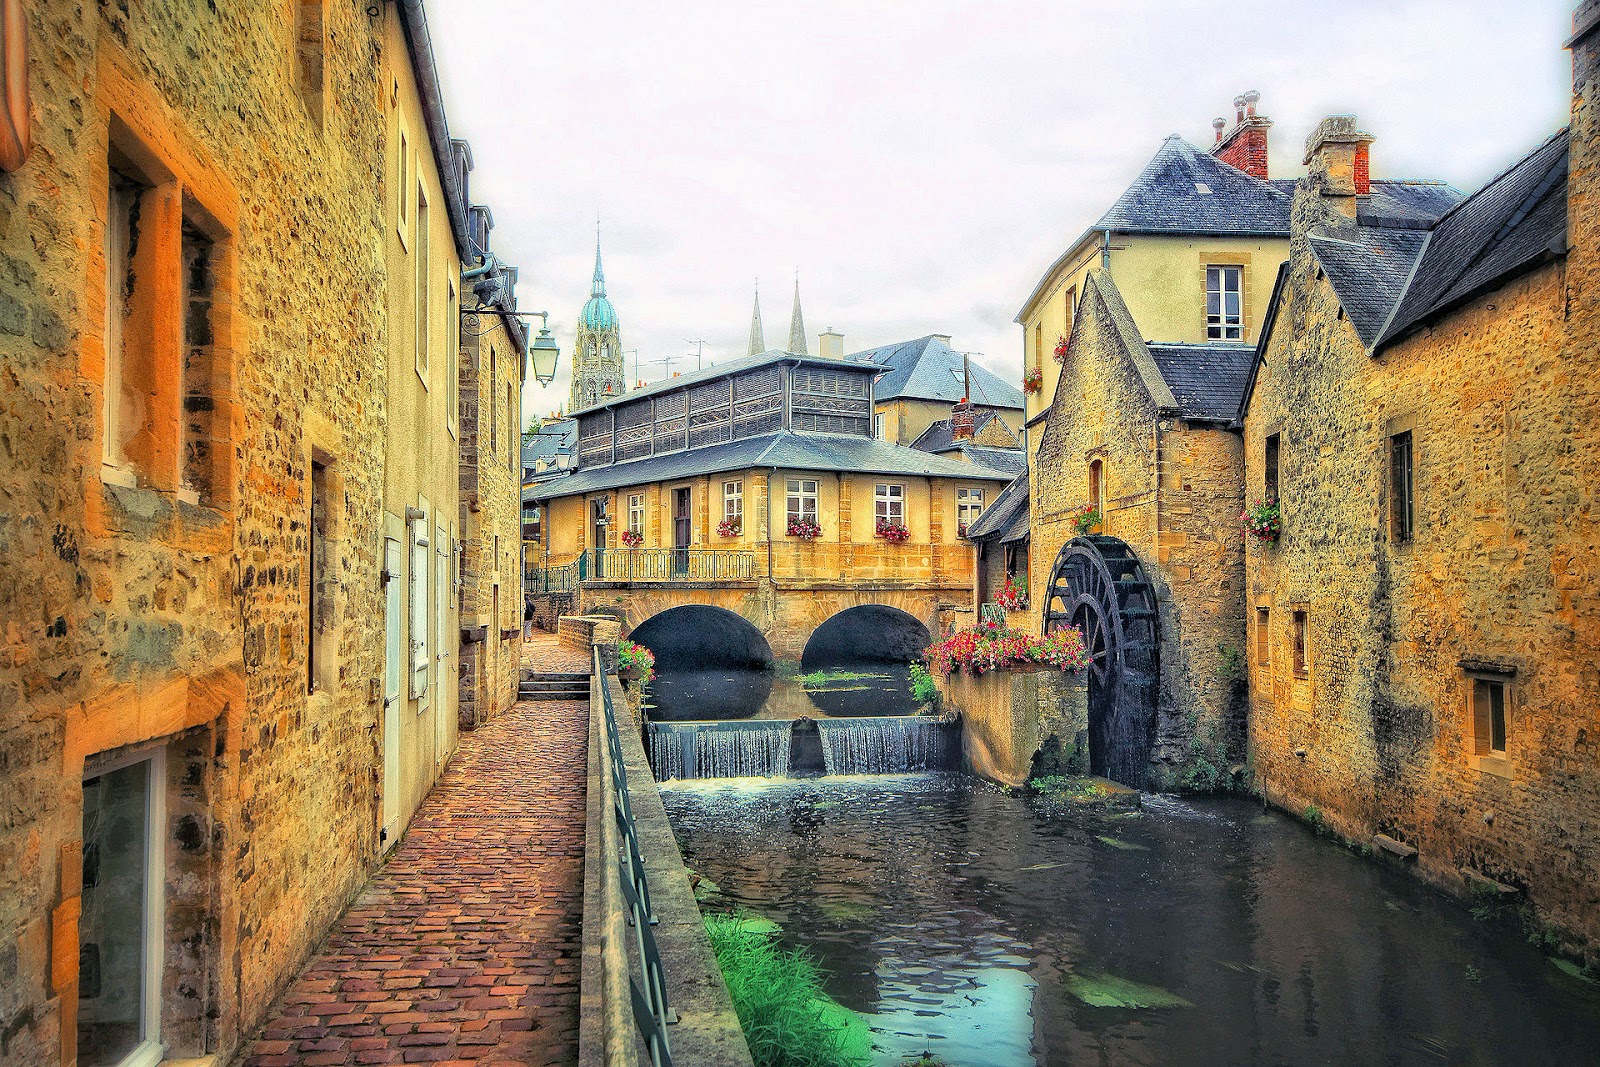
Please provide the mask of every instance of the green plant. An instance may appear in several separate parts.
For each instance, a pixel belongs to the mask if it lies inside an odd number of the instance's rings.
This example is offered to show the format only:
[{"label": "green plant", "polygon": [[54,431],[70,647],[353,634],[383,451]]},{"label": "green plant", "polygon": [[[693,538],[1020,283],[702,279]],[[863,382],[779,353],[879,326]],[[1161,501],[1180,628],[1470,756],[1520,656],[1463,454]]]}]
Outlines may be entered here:
[{"label": "green plant", "polygon": [[1241,512],[1240,519],[1241,526],[1245,533],[1256,538],[1260,542],[1269,544],[1274,543],[1280,538],[1282,527],[1281,507],[1276,499],[1265,499],[1248,506]]},{"label": "green plant", "polygon": [[1303,820],[1320,835],[1329,831],[1319,807],[1314,804],[1307,804],[1303,811]]},{"label": "green plant", "polygon": [[1230,683],[1244,676],[1244,657],[1240,650],[1223,643],[1218,643],[1217,650],[1220,658],[1219,673],[1223,681]]},{"label": "green plant", "polygon": [[617,642],[619,667],[618,674],[622,680],[647,684],[654,678],[654,656],[650,649],[627,640]]},{"label": "green plant", "polygon": [[1467,981],[1474,983],[1481,983],[1484,977],[1475,964],[1468,964],[1465,969],[1464,976]]},{"label": "green plant", "polygon": [[1103,516],[1094,503],[1086,503],[1078,506],[1069,513],[1069,518],[1077,535],[1084,536],[1103,522]]},{"label": "green plant", "polygon": [[870,1046],[864,1021],[829,998],[822,987],[819,970],[811,957],[801,950],[785,950],[774,941],[770,926],[752,922],[748,917],[732,914],[709,914],[703,917],[708,937],[721,969],[756,1067],[864,1067]]},{"label": "green plant", "polygon": [[931,1052],[925,1050],[920,1055],[905,1057],[900,1067],[949,1067],[948,1062]]},{"label": "green plant", "polygon": [[919,704],[932,703],[938,696],[937,686],[932,675],[922,664],[913,663],[910,668],[911,691],[914,700]]},{"label": "green plant", "polygon": [[1064,798],[1083,803],[1089,803],[1104,799],[1111,795],[1110,791],[1102,782],[1071,775],[1046,775],[1028,780],[1028,788],[1038,794]]}]

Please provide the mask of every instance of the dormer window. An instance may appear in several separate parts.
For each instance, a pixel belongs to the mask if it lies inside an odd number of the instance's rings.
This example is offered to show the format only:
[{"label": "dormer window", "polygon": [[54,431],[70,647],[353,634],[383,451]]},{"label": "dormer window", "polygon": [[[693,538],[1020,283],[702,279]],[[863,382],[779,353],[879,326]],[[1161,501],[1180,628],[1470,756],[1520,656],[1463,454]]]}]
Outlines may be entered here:
[{"label": "dormer window", "polygon": [[1243,341],[1242,308],[1242,266],[1209,266],[1206,270],[1206,336],[1208,340]]}]

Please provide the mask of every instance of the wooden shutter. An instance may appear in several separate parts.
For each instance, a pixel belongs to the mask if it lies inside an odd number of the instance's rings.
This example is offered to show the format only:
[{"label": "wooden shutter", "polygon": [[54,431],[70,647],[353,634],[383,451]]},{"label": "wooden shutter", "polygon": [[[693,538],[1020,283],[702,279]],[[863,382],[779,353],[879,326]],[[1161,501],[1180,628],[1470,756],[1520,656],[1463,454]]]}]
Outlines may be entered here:
[{"label": "wooden shutter", "polygon": [[428,539],[426,516],[413,520],[411,524],[411,565],[409,579],[409,622],[411,674],[410,697],[420,700],[426,698],[429,682],[428,573]]}]

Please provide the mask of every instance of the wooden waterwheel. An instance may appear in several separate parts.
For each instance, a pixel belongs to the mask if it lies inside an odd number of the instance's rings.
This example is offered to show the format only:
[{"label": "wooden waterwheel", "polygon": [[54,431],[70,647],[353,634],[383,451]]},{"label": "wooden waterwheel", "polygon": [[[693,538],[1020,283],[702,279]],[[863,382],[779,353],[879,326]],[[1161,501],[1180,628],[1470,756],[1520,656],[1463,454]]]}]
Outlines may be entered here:
[{"label": "wooden waterwheel", "polygon": [[1074,538],[1062,547],[1052,568],[1043,615],[1044,634],[1068,625],[1081,629],[1089,656],[1089,731],[1091,772],[1137,788],[1144,787],[1154,734],[1159,673],[1158,607],[1153,587],[1131,547],[1116,537],[1093,535]]}]

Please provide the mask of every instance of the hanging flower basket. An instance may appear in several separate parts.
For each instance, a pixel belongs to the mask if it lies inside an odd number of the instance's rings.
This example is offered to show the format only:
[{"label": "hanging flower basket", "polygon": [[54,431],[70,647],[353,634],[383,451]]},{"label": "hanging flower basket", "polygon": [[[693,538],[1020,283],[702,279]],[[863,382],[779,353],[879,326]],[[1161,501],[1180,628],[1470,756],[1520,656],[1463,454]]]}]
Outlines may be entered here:
[{"label": "hanging flower basket", "polygon": [[1068,355],[1069,345],[1069,339],[1064,335],[1059,337],[1054,349],[1054,359],[1059,364],[1064,364]]},{"label": "hanging flower basket", "polygon": [[1265,544],[1275,544],[1280,537],[1282,524],[1280,505],[1276,499],[1260,500],[1245,508],[1240,517],[1241,526],[1246,534]]},{"label": "hanging flower basket", "polygon": [[1085,503],[1074,509],[1070,514],[1070,519],[1078,536],[1085,536],[1102,523],[1103,517],[1093,503]]},{"label": "hanging flower basket", "polygon": [[1036,393],[1042,391],[1042,369],[1033,366],[1026,373],[1023,380],[1024,392],[1028,394]]},{"label": "hanging flower basket", "polygon": [[923,653],[930,673],[946,676],[958,672],[980,675],[989,671],[1026,669],[1036,664],[1052,667],[1061,671],[1079,671],[1091,662],[1080,631],[1074,627],[1059,629],[1042,638],[1003,629],[993,623],[983,628],[959,632],[928,647]]},{"label": "hanging flower basket", "polygon": [[885,520],[879,520],[876,525],[876,535],[894,544],[900,544],[909,539],[910,532],[905,525],[892,523]]},{"label": "hanging flower basket", "polygon": [[1008,575],[1002,589],[995,596],[995,603],[1006,612],[1025,611],[1028,606],[1028,598],[1026,590],[1016,585]]},{"label": "hanging flower basket", "polygon": [[811,542],[820,536],[822,532],[820,525],[811,519],[803,518],[792,518],[788,520],[786,532],[788,536]]},{"label": "hanging flower basket", "polygon": [[717,525],[716,532],[720,537],[731,538],[740,536],[742,532],[742,520],[737,517],[724,520]]},{"label": "hanging flower basket", "polygon": [[620,535],[621,543],[628,548],[636,548],[643,544],[644,539],[642,533],[637,532],[630,530],[625,530]]}]

